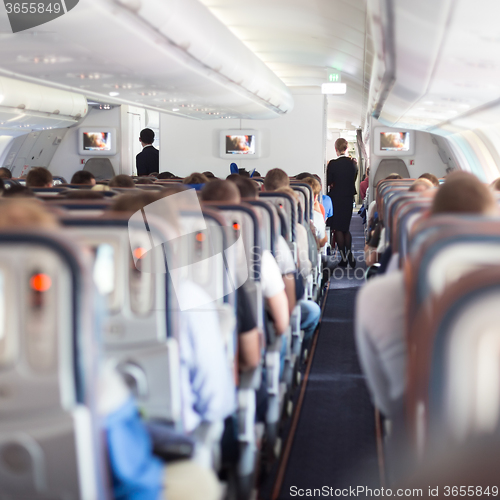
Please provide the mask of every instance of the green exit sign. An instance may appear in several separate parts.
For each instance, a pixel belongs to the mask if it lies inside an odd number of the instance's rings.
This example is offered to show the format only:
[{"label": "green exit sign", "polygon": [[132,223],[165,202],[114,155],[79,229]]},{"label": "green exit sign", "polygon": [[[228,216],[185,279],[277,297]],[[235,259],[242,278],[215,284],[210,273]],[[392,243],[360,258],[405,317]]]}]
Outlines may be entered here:
[{"label": "green exit sign", "polygon": [[329,82],[340,82],[340,74],[336,72],[330,72],[329,75]]}]

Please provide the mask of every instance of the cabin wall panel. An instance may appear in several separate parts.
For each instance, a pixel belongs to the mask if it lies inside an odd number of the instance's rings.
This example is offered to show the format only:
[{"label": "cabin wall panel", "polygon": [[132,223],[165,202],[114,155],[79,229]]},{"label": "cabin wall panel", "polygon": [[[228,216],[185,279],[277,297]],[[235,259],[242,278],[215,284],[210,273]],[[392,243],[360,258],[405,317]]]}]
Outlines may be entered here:
[{"label": "cabin wall panel", "polygon": [[[439,178],[444,176],[449,165],[443,161],[439,153],[439,150],[443,143],[437,143],[434,135],[426,132],[415,131],[415,153],[410,156],[402,156],[400,157],[405,163],[412,178],[417,178],[424,173],[431,173],[435,175]],[[385,157],[375,155],[371,147],[370,168],[370,177],[374,178],[379,164]],[[373,129],[381,124],[373,119],[371,127]],[[370,199],[374,199],[372,191]]]},{"label": "cabin wall panel", "polygon": [[293,112],[274,120],[252,120],[224,119],[209,121],[198,121],[162,114],[160,124],[161,149],[160,160],[160,171],[170,171],[180,176],[186,176],[193,172],[210,170],[217,176],[224,178],[229,174],[230,160],[220,158],[219,151],[220,131],[227,129],[254,129],[260,131],[262,151],[261,157],[257,159],[234,159],[238,166],[251,171],[255,168],[264,176],[271,168],[281,168],[291,175],[306,171],[322,175],[325,162],[325,143],[326,129],[324,121],[325,99],[323,95],[294,95],[295,105]]},{"label": "cabin wall panel", "polygon": [[[116,129],[118,142],[117,147],[117,154],[109,157],[114,169],[117,174],[120,173],[121,163],[121,114],[119,106],[109,110],[101,110],[91,109],[85,119],[75,127],[69,128],[64,138],[58,147],[48,168],[55,175],[63,176],[69,182],[72,176],[76,171],[80,170],[85,166],[81,162],[82,159],[86,161],[93,156],[78,155],[78,129],[81,127],[110,127]],[[125,171],[122,173],[131,173],[131,171]]]}]

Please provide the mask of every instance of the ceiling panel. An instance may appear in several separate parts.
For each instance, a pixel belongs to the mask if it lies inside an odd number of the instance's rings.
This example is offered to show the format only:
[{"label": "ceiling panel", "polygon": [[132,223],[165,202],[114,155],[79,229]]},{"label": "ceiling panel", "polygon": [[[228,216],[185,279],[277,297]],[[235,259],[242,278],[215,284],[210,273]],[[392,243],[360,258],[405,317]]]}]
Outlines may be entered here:
[{"label": "ceiling panel", "polygon": [[364,114],[363,110],[365,55],[366,2],[362,0],[347,1],[339,0],[259,0],[251,2],[244,0],[201,0],[221,21],[268,65],[289,87],[316,87],[327,81],[328,70],[333,68],[341,71],[343,82],[347,83],[348,90],[345,96],[330,96],[328,100],[328,125],[335,129],[339,123],[352,122],[361,125]]}]

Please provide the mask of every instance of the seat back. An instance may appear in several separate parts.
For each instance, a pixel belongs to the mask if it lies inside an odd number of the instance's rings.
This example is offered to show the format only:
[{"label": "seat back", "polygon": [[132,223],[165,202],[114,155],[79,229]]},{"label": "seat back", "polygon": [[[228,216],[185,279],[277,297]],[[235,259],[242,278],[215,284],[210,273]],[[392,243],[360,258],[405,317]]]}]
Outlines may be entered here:
[{"label": "seat back", "polygon": [[186,236],[173,242],[174,250],[179,256],[179,264],[183,269],[183,279],[188,279],[200,286],[216,302],[220,303],[229,302],[230,294],[234,291],[234,287],[237,258],[233,252],[233,245],[237,244],[239,234],[227,224],[227,220],[216,210],[205,207],[201,210],[181,210],[180,215],[180,223]]},{"label": "seat back", "polygon": [[115,172],[113,167],[109,158],[101,158],[95,157],[87,160],[83,168],[83,170],[91,172],[94,176],[97,181],[101,180],[110,179],[115,176]]},{"label": "seat back", "polygon": [[407,190],[413,182],[413,179],[405,180],[391,180],[383,179],[376,184],[376,202],[379,214],[379,218],[383,219],[384,211],[384,196],[392,191],[398,191]]},{"label": "seat back", "polygon": [[66,188],[64,187],[51,187],[49,188],[32,188],[32,190],[38,198],[39,197],[53,197],[66,190]]},{"label": "seat back", "polygon": [[112,203],[111,198],[99,199],[69,199],[47,198],[43,201],[47,204],[47,208],[60,209],[71,215],[80,216],[99,216],[111,208]]},{"label": "seat back", "polygon": [[305,199],[304,206],[304,218],[307,222],[313,218],[313,212],[314,198],[312,189],[310,185],[302,182],[294,181],[290,181],[290,187],[296,191],[301,193]]},{"label": "seat back", "polygon": [[289,239],[287,240],[291,243],[296,241],[295,229],[295,225],[297,222],[297,211],[295,201],[291,196],[285,193],[277,192],[263,192],[259,194],[259,198],[272,202],[280,208],[284,210],[287,218],[287,223],[290,229]]},{"label": "seat back", "polygon": [[87,500],[108,498],[105,487],[106,482],[99,423],[95,413],[95,401],[98,353],[93,310],[93,296],[86,263],[78,249],[56,235],[23,231],[22,233],[0,233],[0,385],[2,389],[2,402],[0,408],[0,499],[27,498],[31,500],[54,498]]},{"label": "seat back", "polygon": [[142,221],[129,220],[128,215],[111,214],[101,218],[65,218],[62,222],[66,226],[68,235],[90,248],[95,256],[93,275],[96,286],[103,298],[108,315],[105,323],[104,338],[106,356],[118,362],[118,368],[146,417],[164,420],[173,425],[181,427],[181,413],[178,341],[174,333],[177,320],[174,308],[171,304],[172,295],[166,270],[167,253],[171,250],[167,244],[161,245],[151,252],[151,241],[156,242],[168,241],[174,237],[171,231],[160,221],[149,217],[147,230]]},{"label": "seat back", "polygon": [[268,250],[276,257],[276,239],[279,234],[278,230],[280,225],[278,213],[273,204],[265,201],[257,200],[245,200],[245,202],[254,207],[258,211],[263,227],[261,242],[262,248]]},{"label": "seat back", "polygon": [[376,186],[378,182],[384,179],[388,176],[393,173],[400,174],[404,179],[410,177],[406,163],[402,159],[398,158],[387,158],[382,160],[381,160],[376,170],[373,184]]},{"label": "seat back", "polygon": [[500,331],[498,327],[500,319],[500,265],[486,267],[464,275],[457,281],[447,287],[439,297],[429,299],[432,303],[432,313],[419,318],[413,327],[412,336],[415,340],[414,352],[410,358],[407,402],[410,427],[414,441],[421,453],[431,444],[438,445],[447,439],[463,441],[471,435],[497,434],[500,423],[500,380],[498,376],[500,368]]}]

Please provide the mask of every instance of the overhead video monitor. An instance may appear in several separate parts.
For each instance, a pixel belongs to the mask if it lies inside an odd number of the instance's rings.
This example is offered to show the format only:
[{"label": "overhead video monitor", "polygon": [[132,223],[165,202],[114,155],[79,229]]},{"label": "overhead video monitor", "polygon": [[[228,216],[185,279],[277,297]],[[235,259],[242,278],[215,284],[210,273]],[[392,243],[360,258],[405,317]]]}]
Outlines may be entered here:
[{"label": "overhead video monitor", "polygon": [[380,132],[380,147],[382,151],[409,151],[410,147],[410,132]]},{"label": "overhead video monitor", "polygon": [[227,130],[221,132],[220,154],[222,158],[233,159],[239,158],[250,159],[259,157],[260,153],[259,149],[259,135],[258,131],[252,130]]},{"label": "overhead video monitor", "polygon": [[87,156],[110,156],[116,154],[116,145],[117,137],[116,130],[111,128],[79,128],[79,154]]},{"label": "overhead video monitor", "polygon": [[374,135],[374,151],[377,156],[404,156],[413,154],[415,150],[415,136],[414,131],[390,129],[377,129]]}]

